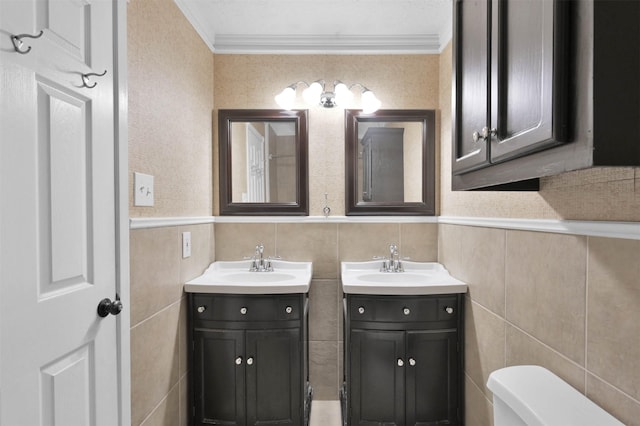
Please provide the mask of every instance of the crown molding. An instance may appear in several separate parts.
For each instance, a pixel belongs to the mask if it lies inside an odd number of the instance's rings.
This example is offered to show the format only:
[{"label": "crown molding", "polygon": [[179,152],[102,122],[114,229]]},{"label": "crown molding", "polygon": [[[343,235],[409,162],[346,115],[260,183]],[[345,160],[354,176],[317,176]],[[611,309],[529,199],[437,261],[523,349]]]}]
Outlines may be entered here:
[{"label": "crown molding", "polygon": [[382,36],[360,35],[337,35],[333,36],[315,35],[242,35],[216,34],[213,46],[214,53],[219,54],[436,54],[441,52],[440,36],[431,34],[419,35],[394,35]]}]

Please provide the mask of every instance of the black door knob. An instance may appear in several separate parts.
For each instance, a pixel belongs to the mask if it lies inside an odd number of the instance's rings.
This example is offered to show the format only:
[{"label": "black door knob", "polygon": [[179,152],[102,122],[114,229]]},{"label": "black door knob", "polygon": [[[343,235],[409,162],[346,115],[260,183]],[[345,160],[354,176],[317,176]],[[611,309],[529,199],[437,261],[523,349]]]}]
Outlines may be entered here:
[{"label": "black door knob", "polygon": [[117,295],[116,300],[112,301],[108,298],[106,298],[100,301],[97,308],[97,312],[100,317],[105,317],[110,314],[113,315],[117,315],[123,310],[123,306]]}]

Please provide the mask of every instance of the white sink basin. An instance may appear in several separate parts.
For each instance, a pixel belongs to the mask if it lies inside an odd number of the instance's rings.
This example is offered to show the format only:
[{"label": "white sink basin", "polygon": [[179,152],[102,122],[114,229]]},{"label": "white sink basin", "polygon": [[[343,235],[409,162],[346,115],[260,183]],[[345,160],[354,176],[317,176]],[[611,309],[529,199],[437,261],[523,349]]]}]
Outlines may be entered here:
[{"label": "white sink basin", "polygon": [[359,262],[341,262],[341,276],[343,292],[353,294],[390,295],[428,295],[458,293],[464,293],[468,290],[466,284],[450,275],[443,265],[433,262],[422,262],[402,261],[404,272],[380,272],[381,260]]},{"label": "white sink basin", "polygon": [[274,270],[270,272],[250,272],[251,259],[244,261],[219,261],[212,263],[202,275],[186,283],[184,288],[186,292],[197,293],[257,294],[307,293],[309,289],[312,273],[312,262],[297,262],[278,260],[270,260]]}]

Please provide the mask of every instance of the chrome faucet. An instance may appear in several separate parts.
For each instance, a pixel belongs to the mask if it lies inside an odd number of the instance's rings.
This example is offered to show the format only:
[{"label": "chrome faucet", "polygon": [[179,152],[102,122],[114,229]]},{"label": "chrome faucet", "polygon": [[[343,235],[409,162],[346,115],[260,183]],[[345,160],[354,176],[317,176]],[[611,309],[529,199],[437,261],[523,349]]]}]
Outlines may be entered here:
[{"label": "chrome faucet", "polygon": [[264,255],[264,246],[261,242],[260,244],[256,245],[254,254],[250,268],[250,272],[273,272],[273,267],[271,263],[271,256],[265,260]]},{"label": "chrome faucet", "polygon": [[391,244],[389,247],[389,257],[374,257],[374,259],[382,259],[382,265],[379,272],[405,272],[402,264],[401,259],[397,245]]}]

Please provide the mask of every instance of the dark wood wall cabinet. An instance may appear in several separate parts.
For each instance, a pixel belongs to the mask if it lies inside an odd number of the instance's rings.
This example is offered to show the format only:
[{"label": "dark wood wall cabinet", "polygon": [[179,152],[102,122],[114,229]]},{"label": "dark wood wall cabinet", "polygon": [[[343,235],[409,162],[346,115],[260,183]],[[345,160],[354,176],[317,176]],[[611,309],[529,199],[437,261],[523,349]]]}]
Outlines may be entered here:
[{"label": "dark wood wall cabinet", "polygon": [[573,170],[599,166],[640,166],[640,20],[640,2],[623,0],[455,0],[454,7],[452,128],[453,132],[452,163],[452,190],[486,189],[490,190],[511,189],[538,190],[538,178]]},{"label": "dark wood wall cabinet", "polygon": [[341,393],[344,426],[372,426],[463,425],[463,294],[428,296],[376,296],[347,294],[344,302],[345,328],[345,340],[344,383]]},{"label": "dark wood wall cabinet", "polygon": [[308,299],[306,294],[250,295],[205,294],[189,293],[190,312],[191,366],[191,379],[192,425],[226,425],[230,426],[279,425],[299,426],[308,424],[312,392],[308,380]]}]

